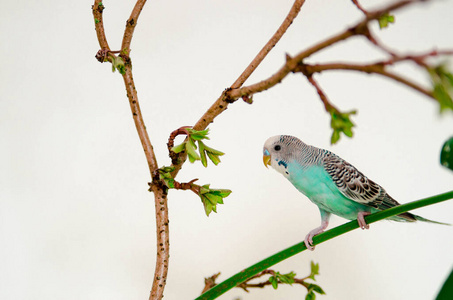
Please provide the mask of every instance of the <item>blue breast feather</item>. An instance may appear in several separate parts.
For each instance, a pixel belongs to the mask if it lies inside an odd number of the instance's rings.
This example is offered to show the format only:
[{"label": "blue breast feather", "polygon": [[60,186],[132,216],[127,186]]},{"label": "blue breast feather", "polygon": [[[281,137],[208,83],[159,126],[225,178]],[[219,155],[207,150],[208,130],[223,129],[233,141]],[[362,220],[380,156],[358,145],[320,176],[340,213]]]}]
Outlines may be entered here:
[{"label": "blue breast feather", "polygon": [[341,193],[329,175],[325,170],[323,166],[317,165],[303,167],[297,162],[293,161],[286,166],[289,173],[289,181],[301,192],[305,195],[315,204],[321,209],[337,215],[344,218],[352,220],[356,219],[359,211],[375,212],[377,210],[349,199]]}]

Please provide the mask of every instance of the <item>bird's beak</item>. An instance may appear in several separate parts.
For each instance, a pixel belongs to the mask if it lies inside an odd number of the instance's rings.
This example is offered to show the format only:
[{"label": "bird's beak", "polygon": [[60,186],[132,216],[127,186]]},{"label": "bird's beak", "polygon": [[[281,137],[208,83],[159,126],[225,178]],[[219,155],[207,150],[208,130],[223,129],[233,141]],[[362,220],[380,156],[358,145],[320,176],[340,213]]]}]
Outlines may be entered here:
[{"label": "bird's beak", "polygon": [[266,148],[263,152],[263,162],[266,167],[271,166],[271,158],[270,154]]}]

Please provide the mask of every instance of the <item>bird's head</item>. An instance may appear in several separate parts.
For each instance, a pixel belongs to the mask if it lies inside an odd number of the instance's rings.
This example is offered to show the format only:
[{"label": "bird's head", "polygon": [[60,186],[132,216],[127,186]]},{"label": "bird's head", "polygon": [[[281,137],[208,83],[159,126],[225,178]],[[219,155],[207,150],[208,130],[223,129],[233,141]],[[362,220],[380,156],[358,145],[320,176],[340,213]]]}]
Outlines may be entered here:
[{"label": "bird's head", "polygon": [[289,162],[295,158],[305,144],[301,141],[295,137],[286,135],[277,135],[269,138],[265,143],[263,149],[263,162],[266,167],[270,166],[280,172],[285,174]]}]

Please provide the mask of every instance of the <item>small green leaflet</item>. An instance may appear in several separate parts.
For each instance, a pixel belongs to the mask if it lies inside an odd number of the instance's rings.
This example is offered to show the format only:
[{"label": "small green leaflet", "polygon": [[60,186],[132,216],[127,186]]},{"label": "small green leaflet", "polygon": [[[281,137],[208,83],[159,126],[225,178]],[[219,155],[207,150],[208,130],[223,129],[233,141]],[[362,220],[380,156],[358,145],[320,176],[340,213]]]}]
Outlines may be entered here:
[{"label": "small green leaflet", "polygon": [[275,290],[276,289],[278,288],[278,283],[290,284],[290,285],[294,283],[294,278],[296,275],[295,273],[291,272],[286,274],[282,274],[279,272],[275,272],[275,274],[269,278],[269,281]]},{"label": "small green leaflet", "polygon": [[439,102],[440,113],[449,110],[453,110],[453,75],[447,68],[446,64],[440,64],[434,67],[426,67],[431,79],[433,86],[433,95],[435,99]]},{"label": "small green leaflet", "polygon": [[119,73],[123,75],[127,72],[126,71],[125,65],[123,59],[119,56],[114,56],[114,57],[112,60],[112,72],[115,72],[115,70],[118,70]]},{"label": "small green leaflet", "polygon": [[313,280],[315,280],[315,275],[319,275],[319,264],[317,263],[313,263],[315,262],[311,261],[311,274],[306,278],[309,278]]},{"label": "small green leaflet", "polygon": [[394,16],[389,14],[390,13],[384,13],[378,20],[380,29],[382,29],[388,27],[390,23],[394,23],[395,19]]},{"label": "small green leaflet", "polygon": [[[209,132],[209,129],[198,131],[187,127],[188,139],[179,145],[175,146],[171,149],[173,152],[178,153],[186,151],[190,162],[193,163],[198,160],[200,160],[203,166],[206,167],[208,166],[207,159],[208,158],[217,166],[221,161],[219,157],[220,156],[224,155],[224,153],[220,151],[213,148],[209,147],[201,141],[204,139],[210,139],[207,136]],[[198,153],[196,151],[198,148]]]},{"label": "small green leaflet", "polygon": [[331,127],[333,130],[331,138],[331,144],[335,144],[340,138],[340,133],[342,133],[349,137],[353,137],[352,127],[356,126],[350,119],[350,115],[356,114],[356,110],[351,111],[343,113],[335,109],[330,110],[331,118]]},{"label": "small green leaflet", "polygon": [[166,167],[164,166],[158,170],[159,174],[159,179],[163,181],[168,188],[175,188],[175,184],[174,183],[175,181],[171,175],[171,171],[172,172],[176,169],[173,167]]},{"label": "small green leaflet", "polygon": [[223,204],[223,198],[227,197],[231,194],[231,190],[225,189],[210,189],[210,186],[211,185],[207,184],[202,186],[201,185],[199,195],[202,202],[204,206],[206,215],[209,216],[209,215],[212,211],[217,212],[216,209],[216,205],[219,204]]}]

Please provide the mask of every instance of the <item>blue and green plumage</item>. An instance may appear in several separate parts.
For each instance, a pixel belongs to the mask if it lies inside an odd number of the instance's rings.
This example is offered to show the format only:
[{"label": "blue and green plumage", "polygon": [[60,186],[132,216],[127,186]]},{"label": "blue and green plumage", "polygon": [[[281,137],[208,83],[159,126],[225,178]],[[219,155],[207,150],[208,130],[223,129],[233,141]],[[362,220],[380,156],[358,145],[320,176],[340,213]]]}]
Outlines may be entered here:
[{"label": "blue and green plumage", "polygon": [[[353,166],[330,151],[307,145],[295,137],[285,135],[270,137],[264,145],[263,159],[266,166],[270,165],[284,176],[301,192],[309,198],[312,202],[318,206],[321,214],[322,222],[321,226],[311,231],[305,239],[305,243],[309,249],[313,250],[312,243],[313,236],[322,232],[327,228],[331,213],[350,220],[357,219],[362,229],[369,228],[364,219],[365,215],[379,211],[399,205],[381,186],[369,179]],[[446,223],[435,222],[410,213],[404,213],[388,219],[396,221],[404,221],[413,222],[417,220],[441,224]]]}]

